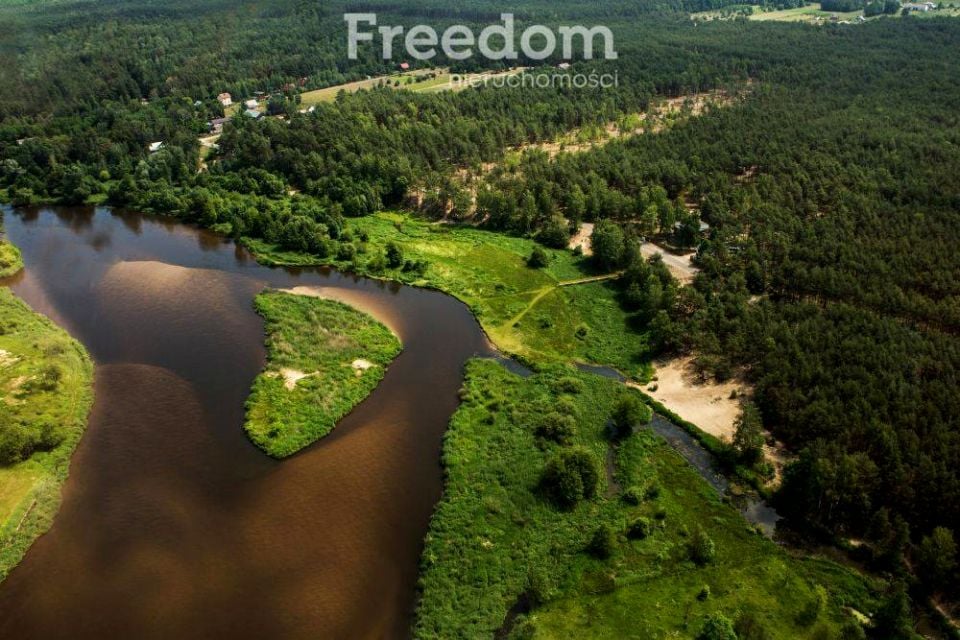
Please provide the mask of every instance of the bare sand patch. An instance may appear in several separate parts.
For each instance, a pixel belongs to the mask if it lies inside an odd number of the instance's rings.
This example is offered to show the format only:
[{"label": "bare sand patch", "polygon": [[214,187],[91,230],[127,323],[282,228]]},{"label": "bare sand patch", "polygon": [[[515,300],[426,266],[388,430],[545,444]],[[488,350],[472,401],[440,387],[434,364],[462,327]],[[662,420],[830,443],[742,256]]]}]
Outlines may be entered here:
[{"label": "bare sand patch", "polygon": [[791,456],[782,443],[773,440],[770,434],[766,433],[768,444],[764,445],[763,450],[764,459],[772,466],[773,472],[773,476],[767,483],[767,487],[779,487],[782,481],[784,469],[791,460]]},{"label": "bare sand patch", "polygon": [[16,356],[10,352],[0,348],[0,368],[10,366],[18,362],[20,358]]},{"label": "bare sand patch", "polygon": [[281,368],[280,372],[279,372],[284,381],[284,385],[287,390],[294,390],[298,382],[303,379],[316,375],[316,372],[310,373],[306,373],[296,370],[288,368]]},{"label": "bare sand patch", "polygon": [[584,256],[589,256],[593,255],[591,237],[593,233],[595,225],[592,223],[583,223],[578,233],[571,237],[568,247],[572,250],[580,247]]},{"label": "bare sand patch", "polygon": [[365,359],[356,359],[351,365],[355,372],[358,377],[362,376],[364,372],[376,365],[371,362]]},{"label": "bare sand patch", "polygon": [[655,255],[660,255],[665,265],[673,276],[682,284],[686,285],[692,282],[699,270],[692,263],[695,252],[678,255],[667,251],[661,247],[652,243],[646,242],[641,245],[641,253],[644,257],[649,258]]},{"label": "bare sand patch", "polygon": [[693,365],[693,356],[686,357],[656,363],[656,380],[641,389],[682,418],[696,425],[705,432],[724,440],[732,440],[736,421],[742,410],[741,399],[751,391],[744,381],[736,379],[721,383],[711,380],[703,380]]},{"label": "bare sand patch", "polygon": [[23,375],[12,379],[6,384],[6,396],[5,400],[8,405],[22,404],[22,401],[18,401],[15,396],[20,389],[28,382],[32,379],[32,376]]}]

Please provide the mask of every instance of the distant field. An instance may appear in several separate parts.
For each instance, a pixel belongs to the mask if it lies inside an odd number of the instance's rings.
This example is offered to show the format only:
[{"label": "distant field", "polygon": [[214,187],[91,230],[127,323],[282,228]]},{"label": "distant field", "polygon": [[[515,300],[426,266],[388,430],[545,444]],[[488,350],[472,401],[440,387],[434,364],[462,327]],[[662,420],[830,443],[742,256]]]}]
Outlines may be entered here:
[{"label": "distant field", "polygon": [[[445,68],[439,69],[426,69],[385,76],[381,76],[307,92],[301,94],[301,105],[307,107],[326,102],[332,102],[341,91],[349,93],[372,89],[382,85],[391,88],[408,90],[414,92],[434,92],[460,90],[481,82],[522,73],[526,69],[518,68],[496,73],[491,72],[468,74],[452,74]],[[435,73],[437,76],[419,82],[415,79]]]},{"label": "distant field", "polygon": [[745,15],[752,21],[801,22],[807,22],[811,23],[827,21],[833,16],[837,16],[837,21],[850,21],[855,20],[857,16],[862,15],[862,11],[841,13],[822,10],[820,3],[812,3],[801,7],[783,10],[766,10],[758,6],[746,5],[738,5],[726,7],[721,10],[709,11],[692,14],[691,18],[698,20],[721,20],[734,19]]},{"label": "distant field", "polygon": [[[691,18],[695,20],[730,20],[746,15],[749,20],[771,22],[794,22],[817,23],[822,24],[829,21],[835,16],[837,22],[852,22],[864,13],[860,10],[849,12],[836,12],[822,10],[820,3],[813,3],[800,7],[783,10],[766,10],[758,6],[746,5],[732,5],[720,10],[707,11],[691,14]],[[955,17],[960,16],[960,7],[947,5],[943,8],[924,13],[914,11],[911,16],[928,18],[937,17]],[[867,18],[873,21],[881,16]],[[885,17],[899,17],[899,13],[894,15]]]},{"label": "distant field", "polygon": [[[394,87],[396,82],[401,82],[396,88],[401,88],[413,90],[424,90],[423,85],[433,86],[438,83],[442,84],[450,77],[445,69],[422,69],[386,76],[379,76],[363,80],[306,92],[301,95],[301,105],[309,106],[333,101],[340,92],[354,93],[361,90],[369,90],[381,85]],[[416,78],[427,75],[432,73],[439,74],[437,78],[416,82]]]},{"label": "distant field", "polygon": [[818,18],[822,20],[828,20],[833,16],[837,16],[838,21],[843,20],[853,20],[863,12],[859,11],[841,13],[822,10],[820,3],[815,3],[792,9],[777,11],[756,11],[750,16],[750,20],[761,21],[804,22],[813,22]]}]

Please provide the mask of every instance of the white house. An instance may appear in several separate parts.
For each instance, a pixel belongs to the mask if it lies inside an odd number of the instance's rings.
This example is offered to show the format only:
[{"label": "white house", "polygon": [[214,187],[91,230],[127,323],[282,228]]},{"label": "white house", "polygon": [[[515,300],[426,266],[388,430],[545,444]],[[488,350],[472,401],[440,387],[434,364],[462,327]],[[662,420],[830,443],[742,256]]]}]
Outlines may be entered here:
[{"label": "white house", "polygon": [[233,104],[232,97],[230,93],[225,92],[217,95],[217,100],[221,103],[223,107],[228,107]]}]

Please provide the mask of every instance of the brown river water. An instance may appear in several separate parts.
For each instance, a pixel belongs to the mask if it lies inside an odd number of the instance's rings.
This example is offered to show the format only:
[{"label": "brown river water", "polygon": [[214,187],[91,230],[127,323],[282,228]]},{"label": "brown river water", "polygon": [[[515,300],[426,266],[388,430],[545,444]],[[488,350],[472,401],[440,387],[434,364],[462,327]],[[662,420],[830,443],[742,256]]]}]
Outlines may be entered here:
[{"label": "brown river water", "polygon": [[[257,265],[246,251],[212,234],[160,218],[89,208],[4,210],[7,236],[22,249],[27,269],[10,283],[16,294],[60,324],[85,345],[96,362],[95,402],[87,431],[73,459],[61,509],[50,532],[35,543],[24,560],[0,586],[0,638],[150,638],[391,638],[408,636],[415,601],[417,565],[430,514],[441,493],[440,451],[443,432],[456,406],[464,362],[473,355],[493,355],[479,326],[466,307],[447,295],[343,275],[335,271],[271,269]],[[401,336],[405,348],[375,392],[322,441],[284,462],[271,461],[249,443],[242,430],[244,402],[251,383],[264,364],[263,325],[251,306],[254,295],[266,287],[309,286],[372,313]]]}]

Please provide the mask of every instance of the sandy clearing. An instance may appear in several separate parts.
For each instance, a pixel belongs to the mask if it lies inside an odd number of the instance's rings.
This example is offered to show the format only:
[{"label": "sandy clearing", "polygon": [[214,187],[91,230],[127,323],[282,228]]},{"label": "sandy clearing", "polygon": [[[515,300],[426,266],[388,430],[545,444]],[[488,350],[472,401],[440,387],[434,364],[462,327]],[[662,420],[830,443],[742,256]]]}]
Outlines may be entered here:
[{"label": "sandy clearing", "polygon": [[692,262],[695,252],[680,255],[672,254],[656,244],[646,242],[641,245],[641,253],[644,257],[649,258],[655,255],[660,255],[665,265],[673,276],[683,285],[691,283],[698,272],[697,268],[693,266]]},{"label": "sandy clearing", "polygon": [[[711,106],[726,106],[731,104],[739,97],[720,90],[709,92],[685,95],[672,98],[663,98],[651,104],[647,112],[633,113],[618,121],[609,122],[596,132],[593,139],[580,142],[583,132],[580,128],[569,132],[557,140],[522,145],[515,149],[519,152],[531,149],[543,150],[551,158],[563,153],[580,153],[608,143],[616,139],[649,133],[660,133],[682,116],[689,117],[699,117]],[[624,123],[634,124],[624,129]]]},{"label": "sandy clearing", "polygon": [[684,419],[696,425],[705,432],[728,441],[732,440],[735,428],[735,423],[741,412],[741,398],[751,391],[743,380],[733,380],[722,383],[711,381],[702,381],[694,369],[692,355],[681,358],[655,363],[657,379],[645,387],[637,386]]},{"label": "sandy clearing", "polygon": [[365,359],[356,359],[351,365],[354,370],[357,377],[361,377],[368,369],[375,366],[373,363]]},{"label": "sandy clearing", "polygon": [[789,453],[782,443],[773,440],[767,431],[766,436],[769,442],[773,441],[774,445],[765,444],[763,448],[764,459],[771,464],[773,471],[773,477],[767,482],[767,486],[772,488],[779,487],[783,477],[784,470],[787,465],[792,459]]},{"label": "sandy clearing", "polygon": [[204,147],[211,149],[215,149],[218,147],[217,142],[220,138],[220,134],[216,134],[212,135],[198,138],[199,143]]},{"label": "sandy clearing", "polygon": [[592,223],[582,223],[581,227],[577,234],[572,236],[568,245],[571,250],[581,247],[583,255],[590,256],[593,254],[592,249],[591,238],[595,225]]},{"label": "sandy clearing", "polygon": [[0,348],[0,367],[7,367],[17,363],[21,359],[17,356],[16,356],[10,352]]},{"label": "sandy clearing", "polygon": [[30,381],[34,377],[24,375],[12,379],[7,383],[5,397],[4,399],[7,405],[15,405],[24,403],[16,398],[16,395],[23,385]]},{"label": "sandy clearing", "polygon": [[295,389],[298,382],[303,379],[317,375],[317,371],[309,374],[296,370],[288,368],[281,368],[279,372],[284,381],[284,385],[286,389],[291,391]]}]

